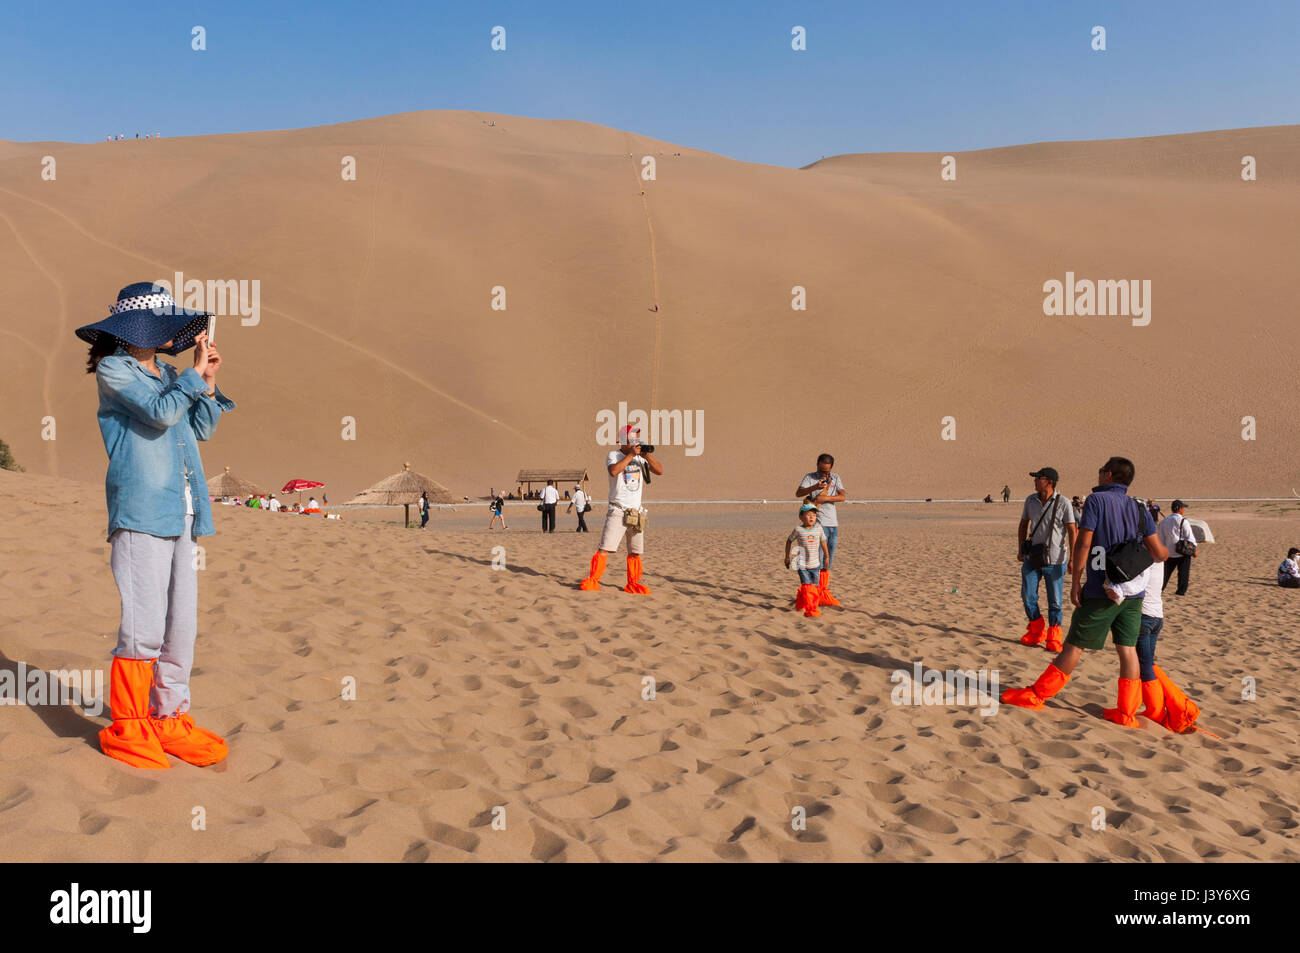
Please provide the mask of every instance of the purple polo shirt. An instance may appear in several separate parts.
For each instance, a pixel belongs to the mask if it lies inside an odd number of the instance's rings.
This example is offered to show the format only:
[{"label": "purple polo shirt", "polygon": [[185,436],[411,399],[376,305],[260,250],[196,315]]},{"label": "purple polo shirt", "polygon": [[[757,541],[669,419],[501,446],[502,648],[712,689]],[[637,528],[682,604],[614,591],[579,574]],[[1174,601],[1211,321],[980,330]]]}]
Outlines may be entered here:
[{"label": "purple polo shirt", "polygon": [[[1127,496],[1128,487],[1117,483],[1095,486],[1085,501],[1079,524],[1080,531],[1092,530],[1094,534],[1091,545],[1094,551],[1098,546],[1108,550],[1112,545],[1132,539],[1139,535],[1139,517],[1142,521],[1140,535],[1145,538],[1156,533],[1156,528],[1146,505]],[[1106,576],[1105,571],[1093,569],[1093,555],[1091,551],[1088,555],[1086,577],[1081,593],[1083,599],[1107,599],[1103,586]]]}]

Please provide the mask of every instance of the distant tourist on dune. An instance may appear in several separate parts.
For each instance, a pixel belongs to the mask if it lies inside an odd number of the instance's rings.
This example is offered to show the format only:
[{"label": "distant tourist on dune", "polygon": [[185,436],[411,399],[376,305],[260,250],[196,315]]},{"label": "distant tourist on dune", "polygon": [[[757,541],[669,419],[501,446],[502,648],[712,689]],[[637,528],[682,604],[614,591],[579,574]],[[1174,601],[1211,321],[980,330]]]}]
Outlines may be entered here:
[{"label": "distant tourist on dune", "polygon": [[627,582],[623,591],[635,594],[648,594],[650,590],[640,581],[643,573],[642,557],[645,542],[646,512],[641,504],[646,472],[662,477],[664,471],[650,449],[642,447],[639,427],[625,426],[619,431],[620,447],[608,453],[606,467],[610,478],[608,502],[599,548],[592,558],[588,576],[580,582],[580,589],[588,591],[600,589],[599,581],[607,565],[607,557],[615,553],[623,537],[627,535]]},{"label": "distant tourist on dune", "polygon": [[818,507],[817,522],[822,528],[826,538],[827,556],[819,571],[818,606],[840,606],[841,604],[830,591],[830,577],[838,540],[838,522],[835,504],[846,500],[847,495],[840,476],[833,471],[834,457],[828,453],[823,453],[818,456],[815,470],[805,475],[796,490],[795,498],[804,499]]},{"label": "distant tourist on dune", "polygon": [[1286,557],[1278,567],[1277,576],[1278,585],[1285,588],[1300,589],[1300,560],[1296,560],[1300,553],[1300,549],[1292,547],[1288,552]]},{"label": "distant tourist on dune", "polygon": [[[1136,646],[1141,633],[1141,597],[1114,602],[1105,595],[1104,582],[1109,578],[1113,583],[1138,577],[1155,561],[1163,561],[1169,554],[1158,538],[1155,526],[1142,502],[1126,495],[1136,473],[1132,461],[1116,455],[1099,468],[1099,483],[1086,499],[1071,562],[1072,570],[1071,604],[1075,606],[1064,648],[1031,687],[1003,691],[1002,703],[1037,710],[1066,685],[1084,650],[1101,649],[1110,633],[1119,658],[1118,705],[1103,712],[1106,719],[1130,728],[1138,727],[1136,712],[1141,699],[1140,667]],[[1080,575],[1087,571],[1086,582],[1081,583]]]},{"label": "distant tourist on dune", "polygon": [[[1073,510],[1056,490],[1060,474],[1052,467],[1044,467],[1029,474],[1034,481],[1034,491],[1025,499],[1017,533],[1017,553],[1021,566],[1021,599],[1028,621],[1027,630],[1019,641],[1031,647],[1042,643],[1047,651],[1058,652],[1062,649],[1061,632],[1063,600],[1063,582],[1066,573],[1073,570],[1072,557],[1077,535],[1076,521]],[[1038,592],[1040,579],[1045,586],[1048,602],[1048,616],[1045,621],[1039,609]]]},{"label": "distant tourist on dune", "polygon": [[805,502],[799,509],[799,522],[786,539],[784,561],[787,569],[793,568],[798,572],[800,583],[795,602],[796,611],[802,609],[806,617],[817,617],[821,615],[819,608],[819,594],[820,572],[828,557],[827,537],[823,528],[818,522],[818,506]]},{"label": "distant tourist on dune", "polygon": [[575,532],[589,532],[585,519],[585,514],[590,508],[586,495],[580,485],[575,485],[571,501],[566,509],[566,513],[576,508],[578,524]]},{"label": "distant tourist on dune", "polygon": [[[196,539],[214,532],[198,444],[213,436],[222,415],[236,407],[216,386],[215,377],[223,362],[216,348],[207,344],[209,313],[181,309],[163,287],[146,281],[122,288],[108,318],[76,330],[77,336],[91,345],[87,370],[95,374],[98,391],[98,421],[109,459],[106,483],[110,561],[122,602],[121,622],[113,654],[110,697],[112,725],[98,733],[103,752],[137,768],[169,769],[168,754],[199,766],[217,763],[227,756],[225,740],[196,726],[190,714],[190,682],[197,628]],[[181,372],[156,358],[159,351],[174,356],[194,346],[193,366]]]},{"label": "distant tourist on dune", "polygon": [[1159,533],[1161,541],[1170,554],[1164,568],[1164,584],[1165,588],[1176,571],[1179,579],[1175,594],[1181,596],[1188,592],[1191,560],[1197,556],[1197,545],[1195,535],[1185,516],[1186,506],[1182,500],[1174,500],[1171,505],[1171,514],[1159,523]]},{"label": "distant tourist on dune", "polygon": [[1009,485],[1004,485],[1002,492],[1002,497],[1004,504],[1009,502],[1011,494],[1011,489],[1010,491]]},{"label": "distant tourist on dune", "polygon": [[427,491],[422,491],[418,504],[421,519],[420,526],[421,530],[425,528],[429,519],[429,503]]}]

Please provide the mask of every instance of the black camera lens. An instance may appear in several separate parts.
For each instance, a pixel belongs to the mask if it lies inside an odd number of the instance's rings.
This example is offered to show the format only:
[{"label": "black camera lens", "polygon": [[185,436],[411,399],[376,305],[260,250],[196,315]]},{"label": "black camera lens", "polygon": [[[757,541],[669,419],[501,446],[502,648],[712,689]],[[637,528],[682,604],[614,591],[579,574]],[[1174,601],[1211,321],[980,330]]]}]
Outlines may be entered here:
[{"label": "black camera lens", "polygon": [[646,452],[653,453],[655,449],[654,445],[642,444],[640,448],[642,452]]}]

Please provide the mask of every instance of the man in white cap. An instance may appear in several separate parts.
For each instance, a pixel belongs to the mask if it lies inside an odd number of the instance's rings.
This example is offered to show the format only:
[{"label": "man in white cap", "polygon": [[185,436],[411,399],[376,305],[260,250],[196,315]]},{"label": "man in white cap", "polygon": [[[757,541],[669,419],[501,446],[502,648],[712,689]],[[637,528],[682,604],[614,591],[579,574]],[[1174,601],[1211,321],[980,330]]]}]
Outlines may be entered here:
[{"label": "man in white cap", "polygon": [[664,471],[651,452],[642,448],[639,427],[625,426],[619,431],[620,447],[608,454],[606,464],[610,479],[607,511],[598,550],[591,559],[588,577],[579,582],[583,591],[600,590],[599,581],[606,567],[608,556],[615,554],[625,534],[628,538],[627,581],[623,591],[635,594],[648,594],[650,589],[641,583],[645,512],[640,505],[647,472],[660,477]]}]

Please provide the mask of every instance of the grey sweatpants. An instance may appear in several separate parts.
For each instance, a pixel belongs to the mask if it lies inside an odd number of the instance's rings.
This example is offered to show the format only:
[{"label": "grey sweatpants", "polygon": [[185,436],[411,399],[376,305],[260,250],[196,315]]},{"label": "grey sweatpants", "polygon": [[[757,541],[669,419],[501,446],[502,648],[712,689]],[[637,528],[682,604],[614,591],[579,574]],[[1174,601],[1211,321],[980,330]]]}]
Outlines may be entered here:
[{"label": "grey sweatpants", "polygon": [[150,713],[156,717],[171,717],[187,712],[190,706],[190,680],[197,627],[197,577],[192,517],[186,516],[184,536],[160,537],[121,528],[111,535],[111,566],[122,601],[121,621],[114,656],[131,659],[155,660],[154,684],[150,694]]}]

